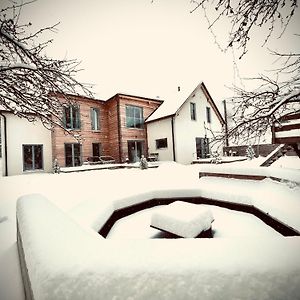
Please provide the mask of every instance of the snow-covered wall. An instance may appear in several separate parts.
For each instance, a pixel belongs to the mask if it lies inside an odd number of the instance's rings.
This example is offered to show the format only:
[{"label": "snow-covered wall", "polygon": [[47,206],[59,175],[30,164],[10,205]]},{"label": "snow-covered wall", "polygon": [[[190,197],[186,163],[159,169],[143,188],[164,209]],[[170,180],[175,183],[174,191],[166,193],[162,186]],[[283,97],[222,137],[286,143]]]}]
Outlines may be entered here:
[{"label": "snow-covered wall", "polygon": [[[290,238],[254,239],[218,239],[106,240],[90,229],[81,226],[41,195],[28,195],[20,198],[17,203],[17,216],[20,248],[24,256],[34,299],[157,299],[200,299],[237,299],[298,299],[300,292],[300,266],[299,261],[300,241],[299,237]],[[121,206],[127,205],[125,200]],[[149,192],[145,197],[150,197]]]}]

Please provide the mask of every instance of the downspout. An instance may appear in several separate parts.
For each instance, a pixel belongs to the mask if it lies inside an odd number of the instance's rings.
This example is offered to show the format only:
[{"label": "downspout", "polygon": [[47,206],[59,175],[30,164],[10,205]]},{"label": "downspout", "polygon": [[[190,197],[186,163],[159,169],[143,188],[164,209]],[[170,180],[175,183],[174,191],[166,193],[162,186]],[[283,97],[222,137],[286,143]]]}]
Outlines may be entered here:
[{"label": "downspout", "polygon": [[3,115],[0,111],[0,115],[3,117],[4,121],[4,147],[5,163],[5,174],[3,175],[8,176],[8,166],[7,149],[7,119],[5,115]]},{"label": "downspout", "polygon": [[225,129],[225,146],[227,147],[229,146],[228,135],[228,130],[227,117],[227,113],[226,100],[224,99],[223,101],[224,109]]},{"label": "downspout", "polygon": [[118,96],[117,101],[117,114],[118,130],[118,140],[119,156],[119,162],[122,163],[122,151],[121,134],[121,126],[120,109],[120,100]]},{"label": "downspout", "polygon": [[176,163],[176,157],[175,142],[174,127],[174,116],[172,116],[171,121],[172,138],[173,152],[173,159]]}]

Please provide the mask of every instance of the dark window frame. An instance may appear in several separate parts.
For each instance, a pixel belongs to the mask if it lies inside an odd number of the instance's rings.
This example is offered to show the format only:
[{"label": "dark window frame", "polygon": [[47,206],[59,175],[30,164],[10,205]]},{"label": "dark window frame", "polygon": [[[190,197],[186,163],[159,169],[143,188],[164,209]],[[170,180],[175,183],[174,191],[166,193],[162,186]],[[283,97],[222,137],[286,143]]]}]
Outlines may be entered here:
[{"label": "dark window frame", "polygon": [[[44,151],[43,144],[22,144],[23,162],[23,171],[39,171],[44,170]],[[26,148],[29,147],[31,148],[31,166],[30,168],[26,167],[29,165],[25,163],[25,148]],[[40,147],[40,152],[41,156],[40,157],[41,161],[40,163],[41,167],[35,167],[37,166],[36,161],[37,157],[36,156],[38,147]]]},{"label": "dark window frame", "polygon": [[197,159],[200,158],[205,158],[209,157],[210,151],[209,143],[209,139],[206,137],[196,137],[195,139],[196,147],[196,151]]},{"label": "dark window frame", "polygon": [[168,145],[167,138],[159,138],[161,139],[157,139],[155,140],[156,144],[156,149],[167,149],[168,147]]},{"label": "dark window frame", "polygon": [[196,103],[192,102],[190,102],[190,113],[191,119],[192,121],[196,121],[197,120],[196,115]]},{"label": "dark window frame", "polygon": [[[68,167],[81,166],[82,164],[82,144],[76,143],[66,143],[64,144],[65,166]],[[68,164],[67,162],[68,160],[66,148],[67,146],[71,146],[71,164]],[[77,164],[76,161],[77,156],[75,154],[75,146],[79,145],[79,154],[78,158],[79,160]]]},{"label": "dark window frame", "polygon": [[207,123],[211,124],[212,123],[211,120],[211,108],[207,106],[206,109],[206,117]]},{"label": "dark window frame", "polygon": [[[100,131],[100,112],[99,108],[91,107],[90,111],[91,121],[91,127],[92,131]],[[96,115],[96,119],[95,121],[95,117]]]},{"label": "dark window frame", "polygon": [[[80,110],[80,106],[78,105],[70,105],[64,107],[64,127],[67,129],[75,130],[79,130],[81,129]],[[68,116],[69,118],[71,120],[68,120]]]},{"label": "dark window frame", "polygon": [[[125,106],[126,122],[126,128],[133,129],[144,129],[144,122],[143,111],[143,107],[136,106],[132,105],[127,105]],[[138,113],[139,117],[137,115]]]}]

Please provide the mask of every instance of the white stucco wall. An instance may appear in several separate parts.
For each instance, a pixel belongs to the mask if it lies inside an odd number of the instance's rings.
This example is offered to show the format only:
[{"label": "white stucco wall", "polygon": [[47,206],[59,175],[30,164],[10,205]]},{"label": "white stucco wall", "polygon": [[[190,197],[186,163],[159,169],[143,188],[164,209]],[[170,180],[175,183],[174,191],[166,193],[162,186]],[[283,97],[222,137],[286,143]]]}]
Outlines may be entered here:
[{"label": "white stucco wall", "polygon": [[[7,155],[8,175],[15,175],[27,173],[33,171],[23,171],[23,144],[43,144],[43,160],[44,172],[50,172],[52,169],[52,152],[51,135],[51,131],[46,129],[39,121],[32,123],[24,119],[19,118],[11,114],[6,114],[7,122]],[[2,135],[2,148],[4,148],[4,135]],[[4,155],[2,155],[2,163],[4,159]],[[2,172],[4,172],[4,165],[2,168]],[[41,172],[40,170],[37,172]]]},{"label": "white stucco wall", "polygon": [[[216,132],[220,132],[222,127],[220,122],[218,118],[203,92],[199,86],[191,95],[184,104],[177,114],[175,118],[175,139],[176,161],[180,163],[186,164],[190,164],[196,157],[196,137],[204,138],[206,133],[207,138],[212,138],[211,130]],[[190,102],[196,103],[196,120],[191,120],[190,111]],[[206,112],[206,107],[210,107],[211,113],[211,123],[209,124],[207,123]],[[205,124],[210,130],[205,130],[204,121]]]},{"label": "white stucco wall", "polygon": [[[172,131],[171,118],[165,118],[167,119],[163,119],[153,122],[147,123],[147,129],[148,143],[149,153],[159,153],[159,160],[164,161],[172,161],[173,159],[173,152]],[[166,148],[160,149],[156,149],[156,140],[159,139],[164,139],[162,138],[167,138],[168,147]]]}]

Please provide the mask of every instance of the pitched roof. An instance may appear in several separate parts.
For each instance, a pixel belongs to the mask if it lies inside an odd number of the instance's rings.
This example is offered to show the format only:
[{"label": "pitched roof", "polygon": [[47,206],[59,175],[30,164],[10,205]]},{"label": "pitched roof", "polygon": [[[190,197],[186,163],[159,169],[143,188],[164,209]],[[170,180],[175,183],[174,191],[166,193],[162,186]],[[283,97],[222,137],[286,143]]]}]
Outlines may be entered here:
[{"label": "pitched roof", "polygon": [[164,102],[164,103],[155,110],[146,120],[146,122],[150,122],[169,117],[173,116],[180,110],[183,105],[194,92],[200,87],[202,90],[205,96],[212,107],[218,118],[221,123],[222,124],[226,123],[225,122],[217,107],[209,93],[203,81],[201,81],[193,91],[187,89],[178,91],[172,95],[170,95],[169,100]]}]

